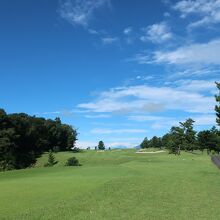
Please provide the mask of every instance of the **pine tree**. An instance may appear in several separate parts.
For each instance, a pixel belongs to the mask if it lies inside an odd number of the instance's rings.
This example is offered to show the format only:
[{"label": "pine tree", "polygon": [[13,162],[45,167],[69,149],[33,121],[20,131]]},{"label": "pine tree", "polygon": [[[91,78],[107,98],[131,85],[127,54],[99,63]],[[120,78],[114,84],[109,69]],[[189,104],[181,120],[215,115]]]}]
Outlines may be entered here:
[{"label": "pine tree", "polygon": [[150,147],[149,146],[149,142],[147,136],[140,145],[140,146],[142,149]]},{"label": "pine tree", "polygon": [[46,165],[45,163],[45,166],[52,166],[56,164],[57,162],[55,159],[55,157],[52,151],[50,149],[48,157],[48,161]]},{"label": "pine tree", "polygon": [[219,126],[220,126],[220,83],[219,82],[215,82],[218,90],[219,90],[219,94],[215,96],[215,97],[217,104],[215,107],[216,115],[217,116],[216,121]]},{"label": "pine tree", "polygon": [[180,122],[180,125],[184,132],[184,136],[183,143],[182,142],[183,146],[182,147],[186,150],[194,151],[193,150],[195,149],[196,145],[196,131],[194,131],[193,127],[193,123],[196,122],[190,118],[188,119],[184,122]]}]

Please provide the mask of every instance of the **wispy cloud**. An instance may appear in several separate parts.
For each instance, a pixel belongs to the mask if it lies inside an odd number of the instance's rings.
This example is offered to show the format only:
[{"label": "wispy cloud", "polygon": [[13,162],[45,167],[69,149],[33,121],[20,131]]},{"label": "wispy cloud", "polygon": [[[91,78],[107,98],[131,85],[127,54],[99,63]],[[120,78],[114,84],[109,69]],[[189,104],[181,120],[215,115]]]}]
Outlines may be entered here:
[{"label": "wispy cloud", "polygon": [[150,41],[154,43],[164,43],[164,42],[169,40],[173,38],[173,35],[170,29],[170,28],[167,23],[163,22],[159,23],[157,23],[147,27],[148,28],[144,28],[143,30],[145,33],[146,34],[140,37],[141,41],[145,42]]},{"label": "wispy cloud", "polygon": [[153,58],[152,62],[158,63],[177,64],[200,64],[204,66],[205,65],[220,65],[220,38],[219,38],[206,43],[196,43],[186,46],[180,47],[175,50],[171,51],[158,51],[154,52]]},{"label": "wispy cloud", "polygon": [[133,29],[132,27],[128,27],[124,29],[123,33],[126,35],[128,35],[132,33]]},{"label": "wispy cloud", "polygon": [[105,46],[106,45],[112,44],[119,41],[119,38],[117,37],[105,37],[103,39],[102,37],[102,42]]},{"label": "wispy cloud", "polygon": [[100,33],[96,30],[94,29],[88,29],[88,32],[91,34],[96,35]]},{"label": "wispy cloud", "polygon": [[[186,120],[186,118],[182,117],[168,117],[162,116],[144,115],[131,115],[133,116],[129,116],[128,119],[131,120],[144,123],[149,122],[152,124],[148,126],[150,126],[153,129],[169,129],[173,126],[177,126],[180,124],[178,123]],[[195,122],[195,126],[213,126],[215,123],[215,114],[209,114],[191,115],[190,114],[186,117],[189,118],[193,118],[193,119]]]},{"label": "wispy cloud", "polygon": [[169,119],[167,117],[163,117],[150,115],[131,115],[133,116],[128,116],[128,119],[134,121],[140,122],[153,121],[159,121],[163,120],[167,119],[165,120]]},{"label": "wispy cloud", "polygon": [[118,134],[133,133],[146,133],[147,131],[148,130],[140,129],[108,129],[104,128],[100,129],[101,128],[94,128],[96,129],[92,129],[91,132],[91,133],[96,134]]},{"label": "wispy cloud", "polygon": [[194,77],[199,78],[197,77],[211,76],[215,77],[219,75],[220,73],[220,68],[218,67],[212,66],[204,67],[197,67],[199,66],[192,67],[188,66],[187,69],[181,70],[175,70],[174,73],[170,73],[169,78],[173,79],[178,78],[183,78]]},{"label": "wispy cloud", "polygon": [[54,115],[69,116],[73,116],[75,112],[74,110],[63,110],[59,111],[55,111],[47,112],[39,113],[36,115]]},{"label": "wispy cloud", "polygon": [[151,56],[145,53],[138,53],[134,55],[134,57],[129,58],[125,59],[125,61],[130,62],[137,62],[139,64],[148,64],[152,63]]},{"label": "wispy cloud", "polygon": [[111,116],[112,115],[103,114],[99,114],[97,115],[85,115],[85,118],[93,119],[104,118],[110,118]]},{"label": "wispy cloud", "polygon": [[186,91],[199,92],[203,92],[207,94],[207,93],[216,94],[216,89],[214,85],[215,80],[197,80],[183,79],[174,82],[178,89]]},{"label": "wispy cloud", "polygon": [[[137,112],[155,112],[169,110],[179,110],[187,112],[209,113],[213,111],[213,107],[215,104],[214,99],[212,95],[208,96],[200,93],[197,91],[188,91],[184,88],[164,87],[153,87],[145,85],[138,86],[133,86],[114,88],[108,91],[100,93],[100,94],[97,100],[87,103],[78,104],[78,108],[84,109],[88,110],[92,112],[103,113],[111,112],[125,114]],[[213,85],[214,88],[214,82]]]},{"label": "wispy cloud", "polygon": [[[141,140],[130,140],[128,139],[127,141],[122,138],[123,139],[119,139],[115,141],[105,141],[105,143],[104,141],[106,148],[111,147],[113,147],[124,146],[128,148],[132,148],[138,145],[139,143],[140,145]],[[98,145],[98,141],[100,140],[97,140],[97,142],[93,141],[85,141],[81,140],[76,142],[76,146],[83,149],[87,149],[85,148],[90,147],[93,149]]]},{"label": "wispy cloud", "polygon": [[173,6],[173,9],[179,11],[180,13],[181,18],[184,18],[190,15],[196,15],[200,18],[189,25],[190,29],[191,28],[203,26],[207,26],[208,24],[212,24],[219,23],[220,21],[220,1],[218,0],[182,0],[178,2]]},{"label": "wispy cloud", "polygon": [[61,17],[66,20],[73,25],[80,25],[85,27],[88,26],[89,23],[92,18],[93,18],[95,11],[101,8],[110,4],[110,0],[61,0],[60,5],[59,12]]}]

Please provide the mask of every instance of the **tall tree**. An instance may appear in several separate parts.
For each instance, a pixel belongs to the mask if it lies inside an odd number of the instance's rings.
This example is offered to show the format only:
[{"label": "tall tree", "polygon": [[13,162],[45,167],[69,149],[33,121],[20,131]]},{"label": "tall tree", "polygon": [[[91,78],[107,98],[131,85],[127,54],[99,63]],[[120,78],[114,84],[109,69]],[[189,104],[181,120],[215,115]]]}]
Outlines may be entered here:
[{"label": "tall tree", "polygon": [[151,140],[149,142],[149,147],[154,148],[161,148],[162,146],[162,141],[160,137],[154,136],[153,136]]},{"label": "tall tree", "polygon": [[182,127],[183,131],[183,141],[182,146],[185,150],[189,150],[193,151],[196,147],[196,132],[193,128],[193,124],[195,121],[190,118],[188,119],[184,122],[180,122],[180,126]]},{"label": "tall tree", "polygon": [[180,155],[180,153],[184,139],[184,132],[183,128],[179,127],[175,127],[173,126],[170,131],[170,135],[169,146],[170,153],[174,153],[175,154]]},{"label": "tall tree", "polygon": [[215,97],[217,104],[215,107],[216,115],[217,116],[216,121],[219,127],[220,125],[220,83],[219,82],[215,82],[218,90],[219,92],[219,94],[215,96]]},{"label": "tall tree", "polygon": [[149,146],[149,142],[147,137],[145,137],[145,138],[141,144],[140,145],[140,146],[142,149],[150,147]]}]

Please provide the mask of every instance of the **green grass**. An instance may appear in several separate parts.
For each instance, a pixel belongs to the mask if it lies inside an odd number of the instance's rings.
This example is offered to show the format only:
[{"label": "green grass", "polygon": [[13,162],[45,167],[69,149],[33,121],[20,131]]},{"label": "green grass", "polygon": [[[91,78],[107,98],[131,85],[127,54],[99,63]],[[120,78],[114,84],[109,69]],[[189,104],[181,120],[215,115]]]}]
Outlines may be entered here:
[{"label": "green grass", "polygon": [[[102,220],[107,219],[111,220],[118,219],[134,220],[151,219],[160,220],[167,219],[171,220],[192,219],[219,219],[220,213],[220,171],[211,163],[210,159],[207,155],[184,153],[179,157],[165,153],[155,154],[135,154],[133,150],[124,150],[120,151],[100,152],[90,151],[74,154],[70,152],[60,153],[55,154],[56,159],[60,162],[53,167],[49,168],[42,168],[47,160],[47,153],[37,160],[36,168],[0,173],[0,219],[71,219]],[[72,156],[76,156],[83,165],[80,167],[65,167],[64,165],[67,159]]]}]

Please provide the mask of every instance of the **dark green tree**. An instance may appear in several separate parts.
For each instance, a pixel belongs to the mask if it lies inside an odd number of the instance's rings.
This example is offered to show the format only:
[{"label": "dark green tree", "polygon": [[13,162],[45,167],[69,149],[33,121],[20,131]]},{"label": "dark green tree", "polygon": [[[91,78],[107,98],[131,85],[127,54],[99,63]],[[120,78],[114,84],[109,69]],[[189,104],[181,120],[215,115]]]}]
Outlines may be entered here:
[{"label": "dark green tree", "polygon": [[196,122],[192,119],[190,118],[188,119],[184,122],[180,122],[180,125],[183,130],[183,142],[181,147],[185,150],[192,151],[195,149],[196,149],[196,132],[193,128],[193,123]]},{"label": "dark green tree", "polygon": [[78,160],[79,159],[74,158],[76,157],[72,157],[68,159],[65,165],[66,166],[81,166],[81,165]]},{"label": "dark green tree", "polygon": [[154,136],[153,137],[149,142],[149,147],[152,148],[162,148],[162,141],[160,137]]},{"label": "dark green tree", "polygon": [[219,127],[220,125],[220,83],[218,82],[216,82],[216,84],[219,94],[215,96],[215,97],[217,104],[215,107],[216,115],[216,121]]},{"label": "dark green tree", "polygon": [[210,154],[211,151],[214,151],[218,153],[219,155],[220,149],[220,140],[219,131],[215,128],[217,127],[213,127],[209,130],[200,131],[198,134],[198,148],[203,151],[205,149],[207,149],[207,153]]},{"label": "dark green tree", "polygon": [[184,132],[183,128],[179,127],[177,127],[173,126],[170,131],[170,139],[168,148],[170,153],[174,153],[176,155],[180,155],[184,139]]},{"label": "dark green tree", "polygon": [[48,161],[45,165],[45,166],[49,167],[53,166],[59,162],[55,160],[55,157],[52,151],[53,150],[50,150],[48,156]]},{"label": "dark green tree", "polygon": [[18,169],[25,168],[31,166],[36,162],[36,158],[40,156],[43,152],[51,150],[55,147],[61,151],[69,150],[73,147],[76,140],[77,134],[76,130],[71,127],[71,126],[61,123],[60,119],[52,120],[51,119],[47,120],[46,119],[28,115],[23,113],[15,114],[8,114],[2,109],[0,109],[0,170],[14,169]]},{"label": "dark green tree", "polygon": [[140,145],[140,146],[142,149],[150,147],[149,146],[149,142],[147,136]]},{"label": "dark green tree", "polygon": [[172,143],[172,139],[171,134],[168,133],[166,134],[162,137],[162,147],[167,148],[165,149],[169,149],[172,144],[171,141]]},{"label": "dark green tree", "polygon": [[98,145],[98,149],[101,150],[105,150],[105,146],[103,141],[99,141]]}]

